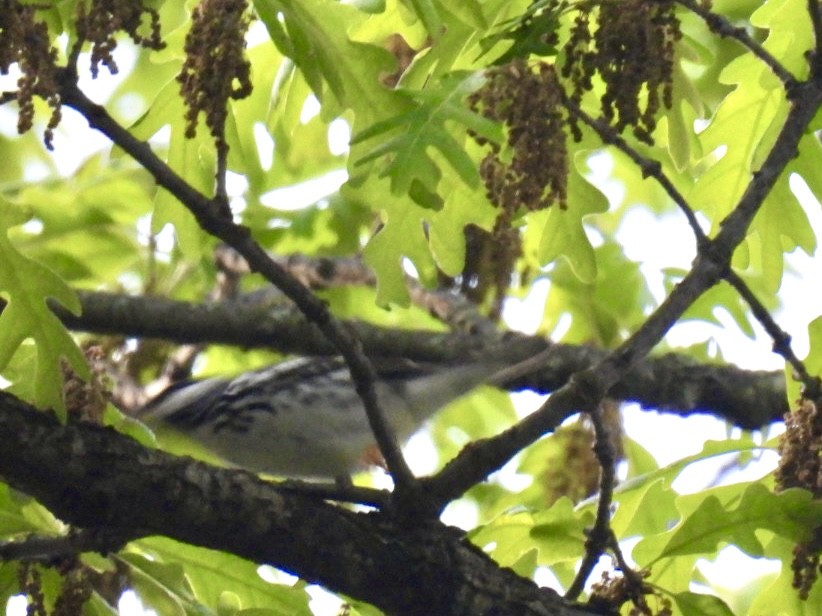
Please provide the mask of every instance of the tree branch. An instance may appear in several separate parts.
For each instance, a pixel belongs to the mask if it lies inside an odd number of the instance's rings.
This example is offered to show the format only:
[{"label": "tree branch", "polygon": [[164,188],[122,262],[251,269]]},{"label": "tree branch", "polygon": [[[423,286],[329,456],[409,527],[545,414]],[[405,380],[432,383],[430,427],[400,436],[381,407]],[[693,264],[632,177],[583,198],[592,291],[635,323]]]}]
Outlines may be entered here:
[{"label": "tree branch", "polygon": [[791,346],[791,336],[778,325],[775,320],[751,290],[742,278],[731,269],[725,274],[725,279],[740,295],[748,304],[753,314],[766,331],[773,341],[773,351],[785,359],[791,366],[796,376],[804,386],[807,397],[814,399],[819,396],[820,381],[819,377],[811,376],[808,372],[804,364],[796,355]]},{"label": "tree branch", "polygon": [[[83,313],[77,317],[55,303],[49,304],[60,319],[71,329],[120,336],[164,339],[183,344],[219,343],[249,348],[263,348],[303,355],[326,355],[335,353],[335,349],[315,325],[309,322],[289,303],[283,303],[270,296],[194,304],[154,297],[140,297],[94,292],[78,291]],[[686,416],[696,413],[709,413],[746,429],[756,429],[782,418],[788,409],[783,372],[747,371],[731,366],[701,363],[685,355],[671,353],[641,360],[609,390],[608,395],[617,399],[639,403],[643,408]],[[355,332],[369,356],[392,356],[431,362],[445,362],[460,358],[487,345],[490,338],[478,335],[386,328],[356,321],[345,321],[343,325]],[[510,389],[530,389],[548,394],[565,385],[573,374],[589,368],[606,358],[607,351],[593,347],[555,344],[550,358],[537,373],[507,384]]]},{"label": "tree branch", "polygon": [[[284,256],[270,255],[272,259],[308,288],[314,290],[352,285],[376,287],[377,279],[372,269],[365,265],[360,257],[344,257],[328,258],[293,254]],[[454,329],[462,331],[489,334],[497,332],[497,323],[480,312],[477,305],[468,300],[464,295],[447,290],[431,290],[426,288],[415,279],[407,275],[406,283],[412,303],[428,312]],[[239,276],[249,273],[248,264],[232,250],[227,250],[223,247],[216,250],[216,260],[223,269]]]},{"label": "tree branch", "polygon": [[572,583],[564,595],[567,600],[576,600],[582,592],[588,579],[603,553],[612,541],[613,535],[610,525],[611,510],[616,472],[616,456],[612,436],[603,418],[602,403],[589,416],[594,427],[596,439],[594,451],[600,466],[599,493],[594,525],[588,533],[584,556]]},{"label": "tree branch", "polygon": [[374,385],[376,375],[357,338],[333,318],[325,304],[269,258],[265,251],[253,240],[248,228],[234,223],[225,213],[224,204],[219,198],[212,200],[197,191],[153,153],[149,145],[138,140],[112,118],[105,108],[94,103],[78,88],[76,71],[64,70],[60,82],[60,94],[62,103],[78,111],[88,122],[91,127],[101,132],[130,155],[148,171],[159,185],[173,194],[193,215],[202,229],[229,245],[244,257],[252,270],[260,274],[291,298],[308,319],[315,323],[342,355],[349,369],[358,394],[363,402],[370,427],[399,491],[416,492],[415,480],[402,454],[396,438],[379,405]]},{"label": "tree branch", "polygon": [[552,395],[542,408],[510,429],[493,438],[471,443],[434,478],[426,481],[426,487],[443,504],[449,502],[502,466],[518,452],[558,426],[566,417],[575,412],[592,412],[604,396],[631,368],[639,359],[644,358],[694,301],[722,278],[728,270],[733,252],[744,238],[752,220],[785,167],[796,154],[799,142],[822,102],[822,81],[816,79],[795,86],[790,92],[792,105],[785,122],[772,148],[731,214],[723,221],[718,235],[701,246],[692,269],[632,336],[605,358],[589,369],[574,375],[568,383]]},{"label": "tree branch", "polygon": [[704,5],[694,0],[676,0],[679,4],[693,12],[703,19],[710,30],[720,36],[734,39],[765,63],[783,84],[787,92],[796,85],[796,78],[774,57],[749,35],[744,28],[734,26],[723,16],[711,11]]},{"label": "tree branch", "polygon": [[687,201],[664,172],[660,163],[642,155],[625,140],[609,123],[602,119],[596,119],[589,115],[577,104],[568,97],[564,97],[565,106],[571,116],[579,120],[596,132],[604,144],[612,145],[621,151],[636,164],[644,178],[652,177],[659,184],[685,216],[697,240],[697,246],[707,239],[692,208]]},{"label": "tree branch", "polygon": [[457,614],[480,613],[567,616],[596,613],[563,601],[557,594],[496,565],[483,552],[466,541],[462,532],[435,522],[414,529],[396,527],[396,521],[380,513],[356,513],[313,498],[285,493],[247,472],[220,469],[144,447],[110,429],[82,423],[61,424],[10,395],[0,391],[0,474],[14,487],[33,496],[65,521],[87,529],[106,529],[120,536],[137,537],[160,534],[191,544],[233,553],[258,563],[268,563],[295,574],[305,580],[369,602],[391,614]]},{"label": "tree branch", "polygon": [[0,543],[0,562],[5,562],[13,560],[52,562],[57,559],[69,557],[84,552],[93,552],[105,553],[118,550],[123,547],[130,537],[118,536],[108,533],[81,531],[74,531],[62,536],[32,536],[24,539]]}]

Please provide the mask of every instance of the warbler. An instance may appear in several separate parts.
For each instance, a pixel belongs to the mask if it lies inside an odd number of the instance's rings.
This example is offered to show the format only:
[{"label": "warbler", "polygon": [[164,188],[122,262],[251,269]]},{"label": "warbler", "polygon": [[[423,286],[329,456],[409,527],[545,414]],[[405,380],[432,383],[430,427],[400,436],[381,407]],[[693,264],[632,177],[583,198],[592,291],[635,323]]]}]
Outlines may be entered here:
[{"label": "warbler", "polygon": [[[136,413],[137,417],[149,425],[170,427],[197,442],[226,462],[252,471],[286,477],[311,478],[340,478],[362,469],[374,447],[374,440],[361,399],[356,392],[347,367],[340,357],[296,358],[231,378],[214,378],[176,383]],[[529,363],[547,349],[544,341],[520,337],[463,362],[444,365],[373,357],[372,362],[378,377],[375,383],[379,404],[400,442],[404,442],[438,410],[483,383],[499,385],[535,368]]]}]

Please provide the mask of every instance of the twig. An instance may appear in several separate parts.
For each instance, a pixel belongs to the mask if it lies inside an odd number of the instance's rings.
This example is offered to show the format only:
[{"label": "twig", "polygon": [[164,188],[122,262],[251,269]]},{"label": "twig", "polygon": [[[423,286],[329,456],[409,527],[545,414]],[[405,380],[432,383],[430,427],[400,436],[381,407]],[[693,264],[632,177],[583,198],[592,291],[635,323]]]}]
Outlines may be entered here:
[{"label": "twig", "polygon": [[692,208],[673,183],[662,170],[661,164],[642,155],[634,148],[611,126],[605,120],[593,118],[570,99],[566,98],[565,103],[566,108],[573,117],[581,121],[597,133],[605,144],[615,146],[632,160],[639,168],[644,179],[652,176],[684,214],[697,239],[698,247],[708,240]]},{"label": "twig", "polygon": [[218,143],[217,148],[216,163],[215,182],[216,186],[215,191],[215,199],[223,204],[227,212],[229,212],[226,182],[227,170],[227,165],[228,147],[223,143]]},{"label": "twig", "polygon": [[627,562],[615,535],[612,532],[609,541],[609,547],[616,561],[617,566],[628,583],[629,594],[635,606],[646,611],[641,613],[650,613],[645,598],[648,588],[645,583],[642,573],[634,570]]},{"label": "twig", "polygon": [[809,374],[803,362],[795,354],[791,346],[791,337],[788,333],[781,329],[772,316],[747,285],[733,270],[729,269],[724,276],[725,280],[736,290],[749,306],[755,317],[764,328],[773,341],[773,351],[783,357],[791,366],[793,370],[805,388],[805,395],[812,399],[816,399],[820,392],[820,379]]},{"label": "twig", "polygon": [[[313,289],[352,285],[376,286],[377,280],[373,271],[358,257],[313,257],[297,254],[284,256],[268,255],[277,263],[308,288]],[[446,290],[428,290],[412,277],[406,277],[406,282],[412,302],[456,330],[487,335],[497,332],[497,326],[494,321],[481,313],[474,304],[462,295]],[[243,260],[238,258],[235,251],[222,247],[217,250],[216,257],[220,265],[237,273],[248,273],[248,266]]]},{"label": "twig", "polygon": [[787,92],[791,92],[797,84],[796,78],[773,56],[748,34],[744,28],[734,26],[723,16],[713,12],[695,0],[676,0],[679,4],[695,13],[704,20],[709,29],[720,36],[734,39],[745,47],[754,55],[765,63],[783,84]]},{"label": "twig", "polygon": [[275,483],[277,490],[287,493],[307,496],[329,501],[340,502],[371,506],[383,509],[390,504],[390,495],[387,491],[360,487],[351,485],[347,486],[336,483],[315,483],[297,480],[287,480]]},{"label": "twig", "polygon": [[820,11],[820,6],[818,0],[808,0],[808,10],[813,28],[817,54],[822,50],[822,11]]},{"label": "twig", "polygon": [[52,536],[32,535],[24,539],[0,543],[0,561],[18,560],[48,562],[86,552],[106,553],[119,551],[130,539],[112,532],[104,532],[97,530],[76,529],[65,535],[59,536]]},{"label": "twig", "polygon": [[616,456],[610,431],[603,419],[602,406],[600,405],[589,416],[594,427],[596,438],[594,451],[600,466],[600,482],[595,522],[588,534],[585,549],[585,554],[575,577],[564,597],[568,600],[573,601],[577,599],[583,590],[589,576],[608,546],[613,542],[613,532],[610,526],[611,507],[615,480],[615,472]]},{"label": "twig", "polygon": [[262,275],[291,298],[308,319],[316,323],[344,358],[363,404],[376,441],[396,484],[398,492],[415,493],[415,479],[403,457],[396,439],[379,405],[374,385],[376,375],[354,334],[340,325],[330,313],[326,305],[269,258],[265,252],[252,238],[248,228],[234,223],[225,213],[219,200],[211,200],[196,190],[153,153],[149,145],[137,139],[110,116],[105,108],[92,102],[78,87],[76,74],[65,70],[59,83],[62,102],[85,116],[91,127],[100,131],[130,155],[150,173],[158,184],[170,192],[191,211],[201,228],[234,248],[246,259],[252,270]]}]

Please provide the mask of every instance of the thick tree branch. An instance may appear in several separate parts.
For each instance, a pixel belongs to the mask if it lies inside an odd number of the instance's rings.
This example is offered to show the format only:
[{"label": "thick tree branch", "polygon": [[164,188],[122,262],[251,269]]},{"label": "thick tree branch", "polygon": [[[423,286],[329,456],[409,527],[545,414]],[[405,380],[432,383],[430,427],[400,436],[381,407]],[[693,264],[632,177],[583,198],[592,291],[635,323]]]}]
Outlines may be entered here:
[{"label": "thick tree branch", "polygon": [[273,564],[306,580],[372,603],[391,614],[489,614],[577,616],[596,613],[571,605],[552,592],[497,566],[480,550],[466,542],[463,533],[436,523],[413,529],[398,528],[395,521],[379,513],[356,513],[307,497],[284,493],[249,473],[216,468],[142,447],[135,441],[113,431],[88,424],[62,424],[5,393],[0,393],[0,473],[13,487],[32,495],[65,521],[90,530],[100,529],[130,538],[160,534],[196,545],[229,552],[256,562]]},{"label": "thick tree branch", "polygon": [[[193,304],[160,298],[150,298],[81,291],[82,314],[78,317],[55,305],[51,307],[66,325],[74,330],[131,337],[158,338],[180,343],[219,343],[251,348],[264,348],[302,355],[332,355],[335,350],[318,328],[309,322],[290,304],[273,299],[245,298],[220,302]],[[609,390],[609,395],[617,399],[639,403],[645,408],[686,416],[698,412],[711,414],[747,429],[755,429],[780,420],[788,410],[783,372],[747,371],[735,367],[701,363],[685,355],[672,353],[641,360]],[[386,328],[352,320],[344,325],[355,331],[369,356],[395,356],[421,361],[448,361],[470,354],[490,342],[486,336]],[[565,385],[573,374],[591,367],[606,358],[607,351],[591,347],[557,344],[550,358],[539,372],[508,384],[511,389],[528,388],[548,394]]]}]

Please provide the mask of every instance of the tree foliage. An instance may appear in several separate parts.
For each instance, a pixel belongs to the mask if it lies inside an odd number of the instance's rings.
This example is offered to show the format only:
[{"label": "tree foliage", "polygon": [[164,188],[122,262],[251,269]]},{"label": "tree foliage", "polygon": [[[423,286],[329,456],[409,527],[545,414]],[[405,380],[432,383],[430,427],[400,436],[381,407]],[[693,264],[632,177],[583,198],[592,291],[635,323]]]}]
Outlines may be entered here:
[{"label": "tree foliage", "polygon": [[[0,72],[4,75],[0,124],[0,371],[8,386],[0,397],[0,600],[23,593],[33,614],[109,614],[127,588],[160,614],[308,614],[311,583],[340,593],[348,613],[509,614],[816,614],[821,608],[822,501],[821,321],[777,323],[778,308],[814,297],[814,280],[804,281],[803,297],[788,297],[783,284],[795,253],[815,254],[817,234],[808,216],[821,198],[822,13],[817,0],[355,0],[202,0],[195,2],[88,0],[0,0]],[[162,441],[127,414],[175,379],[235,373],[277,360],[283,353],[341,354],[349,366],[393,483],[384,490],[377,470],[344,487],[270,480],[169,455],[164,448],[214,460],[188,443]],[[505,395],[486,389],[445,409],[426,430],[436,452],[425,477],[415,477],[383,419],[368,355],[443,362],[498,342],[502,315],[521,298],[539,318],[536,335],[553,338],[552,355],[514,385],[551,395],[527,416]],[[699,453],[662,465],[623,427],[622,403],[685,417],[708,413],[728,423],[728,439],[705,441]],[[785,360],[784,375],[729,366],[717,345],[703,339],[678,348],[669,333],[687,320],[768,346]],[[741,469],[764,452],[778,452],[780,465],[762,478],[724,481],[687,495],[673,486],[687,469],[724,455]],[[690,268],[665,267],[631,258],[634,246],[657,235],[656,227],[625,233],[639,219],[675,223],[694,246]],[[780,568],[729,591],[700,567],[729,547]],[[811,352],[800,361],[789,340],[807,326]],[[440,522],[460,507],[474,512],[462,531]],[[784,419],[785,435],[771,438],[768,426]],[[91,135],[102,134],[106,148],[86,147]]]}]

